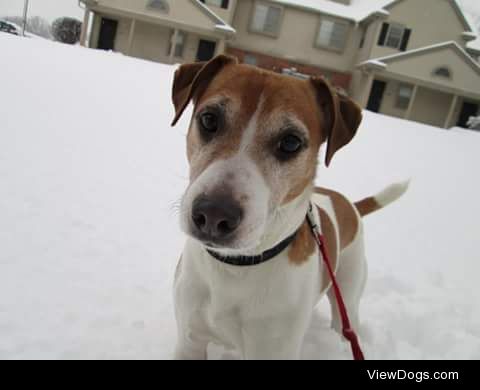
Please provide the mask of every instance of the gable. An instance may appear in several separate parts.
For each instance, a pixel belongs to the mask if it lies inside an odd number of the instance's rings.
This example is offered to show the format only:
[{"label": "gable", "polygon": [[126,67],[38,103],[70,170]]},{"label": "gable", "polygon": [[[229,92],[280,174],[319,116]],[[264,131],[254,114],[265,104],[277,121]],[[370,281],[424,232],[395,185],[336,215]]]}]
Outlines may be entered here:
[{"label": "gable", "polygon": [[476,32],[476,28],[470,21],[464,12],[458,0],[436,0],[432,1],[422,0],[421,6],[419,8],[419,2],[410,0],[393,0],[384,6],[385,10],[389,11],[390,13],[395,12],[395,9],[403,5],[399,3],[407,1],[408,4],[402,4],[406,7],[413,11],[420,12],[424,11],[434,13],[437,7],[442,7],[444,12],[448,7],[452,11],[456,18],[462,27],[464,32]]},{"label": "gable", "polygon": [[163,0],[166,5],[167,11],[157,8],[149,7],[151,0],[99,0],[95,8],[109,8],[121,13],[130,14],[134,14],[139,17],[144,17],[150,19],[154,19],[183,24],[205,30],[205,29],[214,30],[217,25],[224,24],[222,20],[202,4],[194,0]]},{"label": "gable", "polygon": [[471,30],[463,15],[455,0],[421,0],[421,6],[418,0],[398,0],[387,7],[390,14],[387,22],[402,24],[413,30],[409,48],[411,49],[454,40],[462,46],[466,45],[461,34]]},{"label": "gable", "polygon": [[[403,54],[404,55],[393,56],[377,60],[384,63],[388,72],[425,81],[431,83],[449,88],[453,88],[472,92],[476,94],[480,91],[480,68],[459,46],[452,42],[434,47]],[[444,77],[440,74],[446,74],[445,70],[449,70],[451,78]]]}]

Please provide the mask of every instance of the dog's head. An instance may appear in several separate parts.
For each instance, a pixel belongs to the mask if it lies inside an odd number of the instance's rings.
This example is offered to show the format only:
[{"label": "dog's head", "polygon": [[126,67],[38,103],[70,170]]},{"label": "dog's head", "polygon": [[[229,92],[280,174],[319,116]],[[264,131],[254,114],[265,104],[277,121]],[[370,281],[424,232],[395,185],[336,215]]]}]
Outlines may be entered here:
[{"label": "dog's head", "polygon": [[304,218],[315,176],[320,146],[327,141],[326,162],[327,166],[336,152],[353,138],[361,121],[361,110],[352,100],[336,92],[323,77],[301,80],[238,64],[236,60],[226,56],[219,56],[209,62],[183,65],[176,71],[172,96],[176,112],[174,126],[192,100],[194,104],[194,112],[187,138],[187,153],[190,166],[190,184],[182,200],[181,223],[183,230],[209,247],[228,253],[253,251],[265,237],[272,225],[279,226],[287,233],[288,227],[302,222],[290,220],[297,214]]}]

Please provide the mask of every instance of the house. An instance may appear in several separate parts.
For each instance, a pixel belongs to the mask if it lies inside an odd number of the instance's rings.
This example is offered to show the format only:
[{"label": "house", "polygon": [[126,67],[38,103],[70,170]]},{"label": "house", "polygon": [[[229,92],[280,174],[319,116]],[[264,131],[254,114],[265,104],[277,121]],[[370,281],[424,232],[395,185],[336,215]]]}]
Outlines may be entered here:
[{"label": "house", "polygon": [[[219,4],[217,12],[213,12],[204,2],[192,0],[82,0],[86,7],[84,26],[88,26],[90,17],[93,12],[93,24],[91,29],[89,46],[94,48],[117,51],[130,56],[166,63],[205,61],[226,50],[226,41],[234,35],[235,31],[225,20],[230,20],[232,10],[228,7],[222,8],[223,3],[228,4],[229,2],[206,0],[207,4]],[[86,31],[81,36],[86,40]]]},{"label": "house", "polygon": [[467,127],[469,117],[479,114],[480,100],[480,47],[475,30],[455,0],[174,0],[82,0],[86,7],[85,27],[93,14],[89,47],[118,51],[133,56],[166,63],[190,62],[207,60],[220,53],[226,53],[238,57],[242,62],[300,77],[322,74],[337,86],[347,91],[363,107],[372,111],[446,128],[457,126]]}]

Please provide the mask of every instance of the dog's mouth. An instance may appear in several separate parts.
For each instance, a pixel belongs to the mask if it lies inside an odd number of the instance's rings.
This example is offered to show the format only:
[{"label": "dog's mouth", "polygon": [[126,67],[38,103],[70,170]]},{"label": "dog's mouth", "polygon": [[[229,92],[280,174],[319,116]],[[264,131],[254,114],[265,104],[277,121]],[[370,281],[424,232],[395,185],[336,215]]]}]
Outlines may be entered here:
[{"label": "dog's mouth", "polygon": [[227,237],[212,239],[212,237],[208,237],[203,235],[196,230],[189,230],[186,234],[202,245],[206,250],[210,250],[225,255],[235,255],[253,252],[258,245],[260,239],[247,239],[247,241],[241,240],[237,233]]},{"label": "dog's mouth", "polygon": [[221,251],[234,251],[240,249],[236,245],[235,236],[230,239],[221,239],[213,241],[210,237],[202,237],[202,235],[194,234],[190,234],[190,236],[199,242],[208,250]]}]

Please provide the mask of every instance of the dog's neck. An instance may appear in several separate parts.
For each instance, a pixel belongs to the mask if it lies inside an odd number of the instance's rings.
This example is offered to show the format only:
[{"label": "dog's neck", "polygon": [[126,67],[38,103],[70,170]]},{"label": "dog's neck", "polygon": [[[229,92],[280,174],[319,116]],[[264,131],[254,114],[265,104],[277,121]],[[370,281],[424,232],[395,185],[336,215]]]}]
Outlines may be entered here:
[{"label": "dog's neck", "polygon": [[270,220],[269,220],[267,228],[259,246],[254,249],[260,253],[274,246],[297,231],[305,221],[312,194],[312,188],[310,185],[301,195],[289,203],[277,209]]}]

